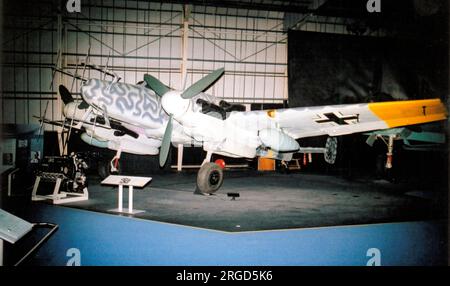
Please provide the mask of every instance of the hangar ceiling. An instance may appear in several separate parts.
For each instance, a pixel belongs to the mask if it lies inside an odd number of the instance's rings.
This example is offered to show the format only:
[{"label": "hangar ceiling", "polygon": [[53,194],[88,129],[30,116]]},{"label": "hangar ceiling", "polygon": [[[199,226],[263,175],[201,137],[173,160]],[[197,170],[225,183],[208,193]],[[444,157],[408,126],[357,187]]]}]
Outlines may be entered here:
[{"label": "hangar ceiling", "polygon": [[322,2],[324,1],[310,0],[242,0],[213,0],[209,1],[199,0],[171,0],[167,1],[160,1],[165,2],[182,4],[205,5],[215,7],[235,8],[240,9],[260,10],[271,11],[288,12],[305,13],[309,12],[313,10],[312,6],[317,2]]},{"label": "hangar ceiling", "polygon": [[[142,80],[145,73],[153,74],[171,87],[178,88],[181,82],[183,4],[140,1],[103,0],[82,1],[82,13],[68,13],[58,1],[27,2],[21,0],[6,4],[4,22],[5,37],[2,42],[3,57],[2,118],[3,123],[38,123],[38,119],[32,116],[45,116],[52,120],[61,119],[61,101],[57,93],[58,85],[64,83],[77,97],[81,82],[67,75],[53,72],[55,67],[70,73],[99,78],[105,76],[98,71],[80,68],[86,62],[110,69],[118,74],[124,82],[135,83]],[[213,69],[225,66],[226,72],[224,78],[211,88],[209,92],[228,101],[243,103],[281,103],[287,99],[287,34],[284,28],[284,12],[199,5],[189,5],[188,70],[188,84],[197,80]]]},{"label": "hangar ceiling", "polygon": [[[421,22],[411,30],[409,25],[403,25],[405,17],[382,18],[368,15],[361,6],[365,0],[312,0],[298,1],[270,0],[184,1],[179,0],[162,1],[82,0],[82,13],[68,13],[63,5],[65,1],[50,0],[37,2],[20,0],[4,2],[4,36],[2,40],[3,61],[2,90],[3,95],[1,120],[5,123],[37,123],[38,119],[32,116],[44,116],[53,120],[61,119],[61,102],[57,93],[58,84],[65,84],[76,96],[81,82],[66,75],[54,72],[55,66],[71,73],[85,73],[86,77],[105,77],[100,72],[88,69],[84,72],[81,66],[89,55],[88,62],[114,71],[126,82],[134,83],[142,80],[144,73],[150,73],[176,89],[181,81],[183,6],[190,4],[188,48],[188,83],[195,81],[213,69],[225,67],[226,73],[223,79],[211,88],[209,92],[228,101],[247,104],[256,103],[282,103],[288,99],[287,76],[287,30],[296,30],[340,34],[362,34],[370,36],[382,36],[393,31],[399,31],[405,35],[412,30],[422,29],[424,36],[443,33],[430,28],[434,23]],[[382,8],[407,13],[417,18],[421,15],[433,15],[443,2],[439,0],[427,1],[428,5],[423,5],[422,1],[408,1],[415,5],[405,5],[403,0],[387,5]]]}]

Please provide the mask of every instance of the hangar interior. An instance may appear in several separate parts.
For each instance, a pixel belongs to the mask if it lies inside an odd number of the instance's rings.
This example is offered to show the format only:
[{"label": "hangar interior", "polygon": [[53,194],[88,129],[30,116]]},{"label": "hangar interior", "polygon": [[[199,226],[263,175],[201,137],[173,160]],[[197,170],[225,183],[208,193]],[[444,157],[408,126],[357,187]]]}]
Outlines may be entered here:
[{"label": "hangar interior", "polygon": [[[391,258],[386,264],[447,264],[448,170],[448,120],[413,126],[407,130],[399,130],[391,151],[388,150],[390,134],[376,134],[378,139],[370,145],[366,143],[373,133],[359,133],[338,137],[334,164],[325,163],[324,156],[311,151],[295,154],[291,162],[284,166],[280,160],[234,158],[213,154],[212,161],[219,159],[226,161],[225,179],[219,192],[209,196],[195,195],[197,172],[207,153],[200,146],[175,144],[170,147],[168,162],[160,168],[157,155],[120,154],[120,175],[152,177],[153,181],[124,200],[144,213],[115,215],[109,211],[118,204],[117,187],[102,185],[101,181],[110,174],[110,163],[117,151],[89,145],[71,121],[65,128],[57,125],[66,120],[63,111],[66,104],[59,85],[64,85],[76,102],[83,102],[81,90],[85,80],[94,78],[131,84],[145,84],[144,75],[149,74],[175,90],[192,85],[219,68],[224,68],[224,75],[205,91],[242,111],[249,111],[330,105],[439,98],[448,109],[448,4],[444,1],[382,1],[381,12],[368,12],[368,1],[315,0],[289,1],[282,0],[170,1],[119,0],[41,1],[18,0],[3,2],[1,86],[2,170],[1,208],[30,221],[42,219],[60,222],[60,231],[26,263],[33,265],[65,265],[65,256],[58,256],[57,250],[70,248],[62,240],[78,231],[69,218],[120,221],[117,227],[124,228],[146,221],[164,223],[156,227],[181,227],[180,232],[189,232],[184,226],[227,233],[261,233],[262,239],[252,238],[243,254],[224,254],[222,260],[195,252],[199,259],[165,261],[162,254],[151,257],[140,257],[123,264],[166,265],[177,264],[253,264],[302,265],[357,264],[366,263],[361,259],[329,256],[330,260],[317,260],[309,253],[303,260],[286,254],[287,249],[306,251],[309,241],[301,245],[286,238],[286,248],[278,248],[277,258],[260,256],[259,241],[270,247],[281,237],[268,238],[265,233],[274,230],[306,230],[344,226],[371,226],[366,231],[381,241],[398,232],[384,247],[393,251],[402,240],[413,245],[428,235],[433,244],[421,245],[417,256]],[[34,202],[32,198],[38,172],[73,172],[74,156],[87,164],[84,173],[90,199],[53,205],[52,201]],[[5,262],[12,264],[42,233],[26,235],[23,243],[5,245]],[[301,147],[323,148],[328,136],[298,139]],[[328,241],[328,253],[337,253],[347,246],[343,234],[332,249],[333,240]],[[39,191],[48,195],[54,191],[55,179],[39,184]],[[197,234],[210,253],[216,252],[208,244],[208,237],[219,233]],[[97,257],[85,263],[95,265],[110,265],[116,262],[101,260]],[[149,232],[164,235],[171,232],[142,226]],[[226,245],[242,238],[236,235],[228,240],[221,237]],[[89,235],[97,226],[79,227]],[[78,233],[69,243],[87,239]],[[196,239],[196,234],[189,233],[184,244]],[[387,167],[387,153],[392,153],[392,167]],[[124,247],[123,255],[137,250]],[[365,237],[363,231],[355,239],[360,242]],[[80,242],[79,248],[91,249],[89,245]],[[107,248],[99,250],[108,259]],[[169,242],[162,247],[174,248]]]}]

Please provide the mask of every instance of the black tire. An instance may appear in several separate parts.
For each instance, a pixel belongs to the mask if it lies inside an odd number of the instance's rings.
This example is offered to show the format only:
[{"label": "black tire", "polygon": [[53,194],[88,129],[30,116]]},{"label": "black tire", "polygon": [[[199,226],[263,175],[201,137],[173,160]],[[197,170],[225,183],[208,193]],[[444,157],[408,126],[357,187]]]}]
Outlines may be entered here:
[{"label": "black tire", "polygon": [[289,170],[290,171],[287,164],[289,163],[285,162],[279,161],[278,167],[278,171],[282,174],[289,174]]},{"label": "black tire", "polygon": [[378,154],[376,158],[376,175],[377,179],[383,179],[385,176],[385,166],[386,162],[385,155],[383,154]]},{"label": "black tire", "polygon": [[98,173],[102,180],[109,176],[109,167],[107,162],[105,161],[100,161],[98,165]]},{"label": "black tire", "polygon": [[98,173],[101,178],[104,179],[110,175],[113,174],[120,174],[120,162],[119,160],[118,167],[118,172],[111,172],[111,170],[110,161],[106,160],[102,160],[104,161],[100,161],[98,167]]},{"label": "black tire", "polygon": [[386,164],[387,158],[385,154],[378,154],[376,158],[376,178],[379,179],[384,179],[392,183],[396,182],[395,181],[394,171],[393,167],[391,168],[386,168]]},{"label": "black tire", "polygon": [[334,164],[336,160],[337,154],[337,148],[338,144],[337,139],[336,137],[328,137],[326,141],[325,147],[324,160],[329,164]]},{"label": "black tire", "polygon": [[217,164],[209,162],[203,165],[200,169],[197,176],[197,188],[199,192],[206,194],[211,194],[217,191],[221,186],[223,182],[224,177],[223,176],[223,171]]}]

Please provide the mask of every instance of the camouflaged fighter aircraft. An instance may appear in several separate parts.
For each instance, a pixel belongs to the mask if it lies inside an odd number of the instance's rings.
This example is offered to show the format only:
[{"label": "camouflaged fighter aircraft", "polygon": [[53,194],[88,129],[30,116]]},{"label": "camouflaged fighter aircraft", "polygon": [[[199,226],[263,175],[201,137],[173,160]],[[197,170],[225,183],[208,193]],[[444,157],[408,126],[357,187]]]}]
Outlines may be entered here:
[{"label": "camouflaged fighter aircraft", "polygon": [[[60,94],[65,104],[64,113],[67,118],[86,131],[80,137],[88,144],[118,151],[111,163],[113,169],[122,152],[146,155],[159,155],[160,166],[165,165],[171,143],[201,146],[208,153],[197,175],[197,188],[201,193],[208,194],[218,191],[223,181],[223,170],[218,164],[210,162],[212,153],[232,157],[254,158],[258,156],[287,161],[291,160],[294,153],[323,153],[326,162],[333,163],[336,157],[336,136],[417,124],[447,119],[447,112],[442,102],[438,99],[384,102],[296,108],[256,111],[238,111],[239,107],[220,100],[213,96],[203,93],[224,75],[223,68],[212,72],[189,87],[182,90],[173,90],[151,75],[145,75],[143,84],[135,85],[89,78],[83,85],[81,91],[83,102],[79,104],[75,102],[67,89],[60,85]],[[325,148],[302,148],[296,139],[323,135],[329,135]]]}]

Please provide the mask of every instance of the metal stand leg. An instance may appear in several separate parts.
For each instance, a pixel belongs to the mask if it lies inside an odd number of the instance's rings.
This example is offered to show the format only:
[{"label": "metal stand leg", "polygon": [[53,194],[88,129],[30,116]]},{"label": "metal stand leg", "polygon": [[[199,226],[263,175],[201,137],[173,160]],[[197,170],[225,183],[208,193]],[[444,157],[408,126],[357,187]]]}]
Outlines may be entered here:
[{"label": "metal stand leg", "polygon": [[33,185],[32,198],[35,198],[37,195],[37,191],[40,181],[41,177],[39,176],[37,176],[35,182],[34,187]]},{"label": "metal stand leg", "polygon": [[128,206],[129,204],[128,211],[129,213],[133,213],[133,186],[130,185],[129,188],[129,197]]},{"label": "metal stand leg", "polygon": [[118,196],[118,211],[121,212],[123,211],[123,185],[119,185]]},{"label": "metal stand leg", "polygon": [[58,193],[60,188],[61,182],[62,180],[59,178],[57,178],[54,189],[53,194],[54,198],[58,198],[59,200],[59,196]]},{"label": "metal stand leg", "polygon": [[183,153],[183,144],[178,144],[178,148],[177,165],[177,171],[181,171],[182,169]]},{"label": "metal stand leg", "polygon": [[114,212],[132,214],[136,214],[144,212],[146,211],[141,210],[134,210],[133,207],[133,186],[128,186],[128,208],[124,210],[123,207],[123,185],[118,185],[119,189],[118,194],[118,208],[109,210],[109,211]]},{"label": "metal stand leg", "polygon": [[3,266],[3,241],[4,240],[0,239],[0,266]]},{"label": "metal stand leg", "polygon": [[10,173],[8,175],[8,197],[11,197],[12,195],[12,181],[14,176],[13,175],[20,170],[18,169],[19,168],[15,169]]}]

